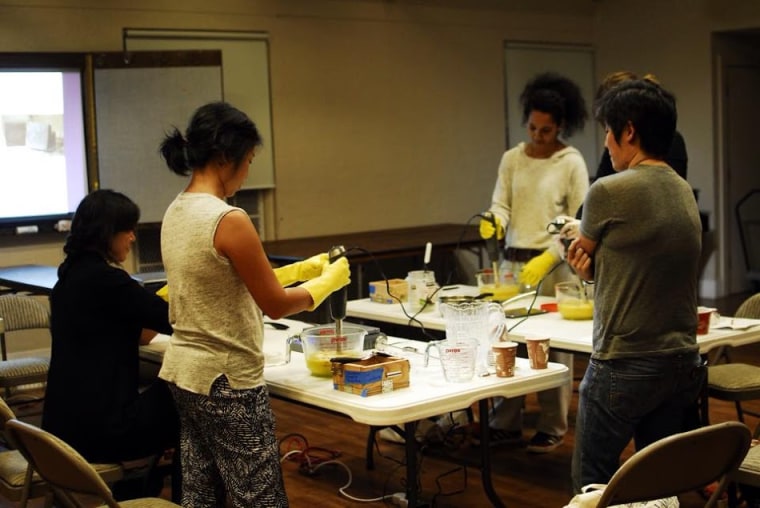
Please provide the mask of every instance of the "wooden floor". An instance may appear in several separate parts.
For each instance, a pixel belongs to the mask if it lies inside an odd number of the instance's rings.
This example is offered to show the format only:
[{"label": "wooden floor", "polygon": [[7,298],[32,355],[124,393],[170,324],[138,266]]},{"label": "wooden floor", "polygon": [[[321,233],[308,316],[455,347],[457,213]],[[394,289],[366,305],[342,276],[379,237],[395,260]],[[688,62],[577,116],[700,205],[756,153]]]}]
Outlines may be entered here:
[{"label": "wooden floor", "polygon": [[[389,506],[391,501],[366,501],[402,491],[407,480],[404,469],[399,464],[403,457],[403,446],[379,440],[374,470],[368,471],[365,467],[366,426],[355,423],[347,418],[274,399],[272,403],[277,417],[277,434],[281,439],[291,433],[301,434],[307,439],[308,445],[341,453],[337,459],[350,470],[351,478],[343,466],[325,466],[312,475],[304,475],[296,462],[284,462],[283,467],[288,495],[293,507],[321,506],[341,507],[362,505],[370,507]],[[511,507],[534,508],[562,507],[571,497],[570,471],[578,380],[576,378],[570,417],[570,428],[563,445],[552,453],[541,455],[530,454],[522,447],[494,448],[492,452],[493,482],[495,490],[506,505]],[[471,507],[490,506],[482,488],[479,469],[473,466],[465,467],[438,457],[445,446],[438,445],[422,456],[422,470],[419,480],[423,499],[432,507]],[[711,423],[736,420],[734,405],[712,400],[710,404]],[[716,301],[703,300],[702,304],[714,306],[724,315],[732,315],[738,306],[749,295],[739,295]],[[536,396],[527,396],[524,438],[531,438],[538,409]],[[733,360],[760,363],[760,344],[737,349]],[[696,492],[681,496],[682,508],[704,507],[704,501]],[[456,448],[458,456],[476,460],[480,451],[466,443]],[[575,375],[579,379],[587,366],[584,355],[575,355]],[[748,416],[746,422],[752,430],[760,421]],[[750,402],[746,407],[760,412],[760,402]],[[349,499],[338,491],[347,484],[351,484],[344,490],[347,494],[362,501]],[[634,450],[629,446],[625,456],[629,456]]]},{"label": "wooden floor", "polygon": [[[286,461],[283,465],[288,496],[293,507],[318,506],[355,506],[359,504],[340,494],[339,489],[350,482],[346,492],[355,498],[364,500],[375,499],[404,490],[406,479],[399,463],[403,458],[403,445],[378,441],[378,451],[384,456],[376,459],[376,468],[370,472],[365,469],[364,456],[367,428],[338,415],[327,414],[274,399],[273,403],[278,419],[278,436],[283,437],[292,432],[302,434],[308,441],[308,446],[324,448],[340,453],[338,458],[351,472],[351,479],[343,466],[326,466],[311,477],[299,472],[299,464]],[[523,447],[501,448],[492,449],[493,484],[498,495],[507,506],[527,508],[562,507],[571,498],[570,465],[573,443],[573,423],[576,415],[573,410],[570,415],[571,427],[562,446],[550,454],[536,455],[527,453]],[[423,455],[420,482],[422,497],[431,507],[471,507],[490,506],[483,491],[479,468],[465,467],[437,457],[444,446],[434,444],[430,449],[431,453]],[[711,400],[711,423],[736,419],[734,406]],[[525,437],[530,438],[538,407],[534,396],[527,399]],[[704,500],[695,492],[681,497],[681,507],[694,508],[704,506]],[[459,455],[476,461],[479,450],[465,443],[461,446]],[[387,506],[386,502],[378,500],[361,504],[371,507]],[[745,420],[752,429],[759,422],[749,417]],[[760,411],[760,404],[753,403],[746,406]],[[760,359],[760,347],[752,355]],[[575,391],[573,408],[578,403]],[[633,452],[630,446],[625,456]]]},{"label": "wooden floor", "polygon": [[[291,506],[300,507],[390,506],[392,502],[381,498],[405,490],[407,479],[402,464],[404,448],[398,444],[378,441],[375,453],[375,469],[367,470],[365,466],[365,450],[368,428],[345,417],[273,398],[272,403],[277,419],[277,437],[284,440],[281,451],[303,448],[303,441],[291,434],[301,436],[313,450],[315,461],[310,469],[297,461],[285,460],[283,466],[286,488]],[[493,484],[498,495],[507,506],[525,508],[547,508],[562,507],[572,497],[569,477],[578,380],[576,380],[570,420],[571,427],[563,446],[549,454],[535,455],[527,453],[523,447],[502,447],[492,449]],[[470,462],[477,461],[479,449],[453,437],[448,445],[430,445],[422,456],[419,484],[424,506],[445,508],[490,506],[482,488],[480,470],[472,465],[465,466],[440,457],[444,451]],[[736,415],[733,405],[711,400],[711,421],[715,423],[735,419]],[[525,437],[530,439],[538,409],[535,394],[526,399]],[[723,315],[731,315],[746,295],[701,303],[716,306]],[[737,349],[735,360],[760,363],[760,344]],[[681,507],[686,508],[704,507],[704,500],[695,492],[681,497]],[[575,367],[576,377],[580,377],[585,369],[585,357],[576,354]],[[317,467],[318,460],[332,459],[341,462]],[[760,421],[748,416],[746,423],[753,429]],[[748,408],[760,411],[760,403],[747,403]],[[0,501],[0,507],[13,506]],[[625,455],[633,453],[630,446]],[[36,501],[31,506],[43,506]],[[166,489],[163,497],[169,497]]]}]

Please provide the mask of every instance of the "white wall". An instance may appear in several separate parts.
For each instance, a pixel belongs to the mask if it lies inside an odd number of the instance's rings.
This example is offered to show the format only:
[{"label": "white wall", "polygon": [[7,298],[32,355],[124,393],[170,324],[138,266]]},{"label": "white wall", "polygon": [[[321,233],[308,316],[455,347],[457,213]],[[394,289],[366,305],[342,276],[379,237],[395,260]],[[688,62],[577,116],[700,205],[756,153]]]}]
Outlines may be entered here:
[{"label": "white wall", "polygon": [[[591,43],[593,0],[550,0],[539,5],[525,0],[498,2],[491,0],[406,1],[354,0],[221,0],[211,3],[204,0],[28,0],[22,3],[0,0],[0,47],[5,51],[78,51],[121,50],[123,28],[174,28],[266,31],[270,35],[273,135],[277,189],[275,193],[277,237],[287,238],[448,222],[464,223],[472,215],[488,207],[496,170],[505,143],[503,45],[505,40]],[[22,262],[45,262],[49,255],[37,248],[24,249]],[[0,266],[20,262],[0,246]]]}]

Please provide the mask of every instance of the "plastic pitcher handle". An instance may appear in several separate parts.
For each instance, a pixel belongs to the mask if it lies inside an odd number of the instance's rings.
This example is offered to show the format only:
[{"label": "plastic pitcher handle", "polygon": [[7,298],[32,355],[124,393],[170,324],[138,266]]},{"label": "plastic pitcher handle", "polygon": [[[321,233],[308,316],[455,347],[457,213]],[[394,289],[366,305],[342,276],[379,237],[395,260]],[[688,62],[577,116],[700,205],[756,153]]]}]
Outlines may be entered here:
[{"label": "plastic pitcher handle", "polygon": [[488,307],[488,323],[489,339],[491,343],[499,342],[502,335],[507,326],[506,317],[502,305],[499,303],[493,302],[489,302]]},{"label": "plastic pitcher handle", "polygon": [[285,363],[289,363],[291,358],[291,354],[292,346],[296,344],[300,345],[303,352],[303,344],[299,335],[294,335],[286,339]]},{"label": "plastic pitcher handle", "polygon": [[429,342],[425,349],[424,359],[424,363],[423,366],[426,367],[428,366],[430,354],[430,348],[433,347],[438,348],[438,344],[442,341],[433,341]]}]

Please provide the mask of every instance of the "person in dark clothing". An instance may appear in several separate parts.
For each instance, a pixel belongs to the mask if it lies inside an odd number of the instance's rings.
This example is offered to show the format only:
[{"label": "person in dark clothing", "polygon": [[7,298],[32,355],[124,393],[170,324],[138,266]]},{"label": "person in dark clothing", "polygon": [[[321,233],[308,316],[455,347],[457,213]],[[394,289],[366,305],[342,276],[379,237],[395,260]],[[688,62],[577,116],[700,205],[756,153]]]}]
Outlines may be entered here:
[{"label": "person in dark clothing", "polygon": [[[58,279],[50,296],[52,348],[41,426],[65,441],[91,462],[120,462],[161,454],[171,447],[178,451],[179,421],[172,397],[165,383],[158,379],[145,390],[139,388],[139,346],[150,341],[157,333],[172,334],[167,302],[144,288],[119,265],[124,262],[135,239],[134,232],[140,213],[136,204],[123,194],[109,190],[97,190],[85,197],[76,210],[64,249],[66,256],[58,271]],[[180,475],[176,473],[176,487],[172,497],[179,496]]]},{"label": "person in dark clothing", "polygon": [[[685,143],[683,136],[676,130],[673,135],[673,139],[667,154],[665,160],[672,169],[685,180],[687,179],[688,159]],[[637,75],[629,71],[619,71],[607,75],[600,84],[597,89],[594,101],[595,109],[607,91],[624,81],[638,79]],[[613,168],[608,149],[606,147],[603,152],[595,175],[594,180],[616,173]],[[646,74],[643,79],[659,85],[657,78],[651,74]]]}]

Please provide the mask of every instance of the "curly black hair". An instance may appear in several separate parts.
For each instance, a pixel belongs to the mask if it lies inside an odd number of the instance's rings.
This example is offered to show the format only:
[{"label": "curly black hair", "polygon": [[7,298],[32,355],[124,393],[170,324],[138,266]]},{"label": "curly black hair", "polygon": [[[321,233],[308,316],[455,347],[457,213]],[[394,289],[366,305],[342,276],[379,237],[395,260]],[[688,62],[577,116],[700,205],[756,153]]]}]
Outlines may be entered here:
[{"label": "curly black hair", "polygon": [[527,123],[530,113],[535,110],[549,114],[562,129],[562,133],[565,138],[569,138],[577,131],[582,130],[588,117],[585,101],[578,85],[571,80],[557,73],[547,72],[536,76],[526,84],[520,96],[520,103],[523,109],[523,124]]}]

